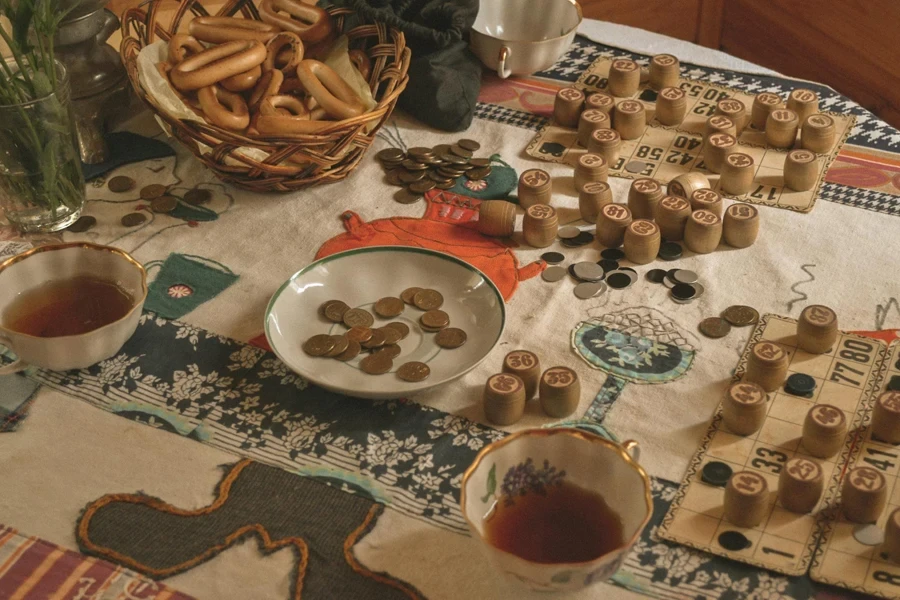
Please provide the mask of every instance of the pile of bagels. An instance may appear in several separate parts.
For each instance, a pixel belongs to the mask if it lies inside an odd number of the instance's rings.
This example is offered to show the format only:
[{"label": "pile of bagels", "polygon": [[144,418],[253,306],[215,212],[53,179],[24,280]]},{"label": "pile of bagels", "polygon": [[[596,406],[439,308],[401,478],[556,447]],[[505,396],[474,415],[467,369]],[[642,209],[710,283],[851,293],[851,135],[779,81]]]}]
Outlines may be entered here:
[{"label": "pile of bagels", "polygon": [[[340,120],[356,117],[366,111],[366,105],[355,90],[333,69],[320,60],[331,48],[337,36],[332,19],[323,9],[294,0],[262,0],[259,6],[261,21],[232,17],[199,16],[189,23],[189,33],[174,34],[168,42],[168,60],[157,65],[160,73],[182,100],[209,123],[228,130],[254,135],[312,134]],[[368,79],[370,68],[368,56],[361,50],[351,50],[348,58],[364,79]]]}]

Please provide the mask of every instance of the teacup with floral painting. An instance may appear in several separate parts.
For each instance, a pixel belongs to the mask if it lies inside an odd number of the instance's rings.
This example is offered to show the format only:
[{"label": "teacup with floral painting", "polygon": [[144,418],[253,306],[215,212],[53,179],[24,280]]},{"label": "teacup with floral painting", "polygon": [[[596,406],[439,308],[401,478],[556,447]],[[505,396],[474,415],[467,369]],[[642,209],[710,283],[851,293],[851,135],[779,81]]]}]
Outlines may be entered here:
[{"label": "teacup with floral painting", "polygon": [[[649,477],[637,461],[639,450],[637,442],[629,441],[619,444],[592,433],[572,428],[547,428],[515,433],[484,448],[464,475],[462,483],[461,508],[473,536],[481,541],[493,563],[511,579],[531,589],[544,592],[573,591],[610,578],[619,568],[652,515],[652,500]],[[491,521],[515,503],[540,501],[548,508],[562,507],[562,488],[603,501],[591,506],[603,508],[621,525],[621,536],[612,543],[606,544],[600,554],[584,556],[583,560],[554,562],[546,558],[523,557],[490,541]],[[586,523],[597,515],[570,514],[567,520]],[[549,535],[543,526],[544,533],[534,535]]]}]

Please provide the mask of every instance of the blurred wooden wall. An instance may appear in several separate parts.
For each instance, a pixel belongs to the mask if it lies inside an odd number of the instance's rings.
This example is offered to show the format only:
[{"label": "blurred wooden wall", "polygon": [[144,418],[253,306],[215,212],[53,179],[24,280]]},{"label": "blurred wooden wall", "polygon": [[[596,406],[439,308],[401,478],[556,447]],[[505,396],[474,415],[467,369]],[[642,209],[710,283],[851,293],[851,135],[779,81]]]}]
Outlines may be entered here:
[{"label": "blurred wooden wall", "polygon": [[630,25],[712,47],[791,76],[825,83],[851,98],[896,127],[900,128],[900,0],[580,0],[585,17]]}]

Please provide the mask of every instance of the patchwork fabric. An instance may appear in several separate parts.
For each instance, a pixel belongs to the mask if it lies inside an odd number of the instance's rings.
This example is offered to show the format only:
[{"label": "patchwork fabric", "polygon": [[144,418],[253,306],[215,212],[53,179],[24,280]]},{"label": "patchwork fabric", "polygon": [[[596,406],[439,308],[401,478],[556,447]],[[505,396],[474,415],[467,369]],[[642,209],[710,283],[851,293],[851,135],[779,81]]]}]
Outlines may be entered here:
[{"label": "patchwork fabric", "polygon": [[302,477],[251,460],[244,460],[230,467],[217,487],[216,498],[209,506],[196,510],[180,509],[161,500],[143,495],[111,494],[92,502],[79,520],[76,535],[79,545],[85,552],[113,560],[154,578],[165,578],[191,569],[211,559],[248,536],[256,537],[265,555],[290,546],[295,556],[292,597],[298,600],[305,594],[313,598],[398,599],[423,597],[411,586],[385,574],[371,572],[356,559],[352,547],[374,527],[385,506],[365,496],[348,494],[308,477]]},{"label": "patchwork fabric", "polygon": [[[272,354],[185,324],[166,320],[146,312],[136,332],[119,355],[90,369],[67,373],[33,372],[31,378],[112,413],[292,472],[310,476],[371,502],[372,498],[408,516],[465,535],[469,534],[458,508],[459,487],[463,473],[480,449],[507,434],[460,417],[405,401],[370,401],[339,396],[312,386],[294,374]],[[743,565],[655,539],[655,528],[667,511],[678,485],[653,477],[654,517],[613,581],[636,591],[658,597],[697,597],[731,600],[749,592],[770,590],[797,598],[810,598],[810,580],[779,577]],[[592,418],[574,424],[605,435]],[[140,350],[149,347],[166,348],[166,352],[147,356]],[[338,474],[355,472],[355,483]],[[603,416],[597,402],[597,420]]]},{"label": "patchwork fabric", "polygon": [[590,365],[611,375],[636,383],[667,383],[678,379],[686,373],[692,364],[695,353],[691,350],[685,349],[647,337],[639,337],[595,323],[587,322],[579,325],[573,333],[572,342],[578,354]]},{"label": "patchwork fabric", "polygon": [[[84,370],[65,372],[37,371],[32,374],[34,380],[84,400],[95,406],[239,455],[295,472],[305,468],[329,468],[357,472],[382,489],[394,510],[436,526],[461,533],[468,531],[458,505],[461,475],[482,447],[504,436],[503,432],[405,400],[377,401],[349,398],[312,386],[291,371],[271,353],[209,332],[193,326],[144,313],[136,332],[117,356]],[[146,352],[150,348],[164,348],[165,352]]]},{"label": "patchwork fabric", "polygon": [[163,261],[151,261],[145,265],[148,271],[159,268],[159,272],[154,281],[149,284],[145,308],[171,320],[181,318],[202,304],[214,298],[237,281],[238,277],[227,266],[212,260],[197,256],[172,253]]},{"label": "patchwork fabric", "polygon": [[27,537],[12,528],[0,525],[0,598],[21,600],[30,599],[77,600],[192,600],[192,597],[118,566],[62,548],[47,541],[34,537]]},{"label": "patchwork fabric", "polygon": [[347,211],[341,216],[347,232],[333,238],[322,245],[316,255],[316,260],[343,251],[372,246],[410,246],[435,250],[453,255],[477,268],[492,280],[507,301],[511,298],[520,282],[538,275],[547,265],[542,261],[537,261],[520,268],[518,260],[512,250],[515,246],[514,242],[500,240],[483,235],[474,229],[480,200],[434,189],[426,194],[427,207],[425,215],[420,219],[401,217],[381,219],[366,223],[355,212]]},{"label": "patchwork fabric", "polygon": [[[15,431],[27,415],[29,409],[39,386],[37,382],[30,380],[19,374],[0,376],[0,433]],[[1,359],[0,364],[4,363]]]}]

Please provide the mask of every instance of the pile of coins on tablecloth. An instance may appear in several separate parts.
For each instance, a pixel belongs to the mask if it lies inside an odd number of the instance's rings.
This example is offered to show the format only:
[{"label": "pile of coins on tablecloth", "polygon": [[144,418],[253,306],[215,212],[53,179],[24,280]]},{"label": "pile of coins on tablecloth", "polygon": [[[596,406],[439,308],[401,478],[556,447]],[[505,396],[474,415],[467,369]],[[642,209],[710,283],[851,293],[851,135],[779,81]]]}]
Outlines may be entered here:
[{"label": "pile of coins on tablecloth", "polygon": [[[406,324],[398,321],[389,323],[382,327],[374,328],[375,318],[369,311],[361,308],[351,308],[341,300],[328,300],[320,306],[320,313],[326,320],[344,325],[349,331],[340,335],[317,334],[311,337],[303,344],[303,350],[308,356],[330,358],[345,362],[352,360],[364,351],[370,352],[359,364],[361,371],[376,376],[393,370],[393,360],[402,352],[398,342],[406,338],[410,330]],[[403,291],[399,297],[384,297],[374,303],[373,311],[379,318],[390,319],[401,316],[407,304],[425,312],[419,317],[419,323],[424,331],[435,333],[435,343],[446,350],[458,348],[467,342],[467,334],[462,329],[451,327],[449,315],[440,309],[445,299],[437,290],[415,287],[410,287]],[[397,370],[397,377],[409,382],[420,382],[430,375],[429,365],[417,361],[403,363]]]},{"label": "pile of coins on tablecloth", "polygon": [[[601,295],[609,289],[619,290],[627,288],[637,282],[640,274],[633,268],[619,265],[621,261],[627,257],[621,248],[606,248],[600,252],[601,259],[597,262],[585,261],[570,264],[567,268],[559,265],[565,261],[565,257],[562,253],[553,251],[542,254],[541,258],[550,265],[541,275],[544,280],[550,282],[561,281],[567,274],[577,282],[573,293],[580,299],[588,299]],[[682,269],[651,269],[645,276],[650,282],[663,284],[670,289],[670,297],[677,303],[687,304],[700,297],[706,290],[699,282],[696,272]],[[594,242],[594,234],[572,226],[560,228],[558,235],[563,246],[577,247]],[[667,242],[662,245],[659,257],[665,260],[674,260],[681,257],[682,252],[680,244]]]},{"label": "pile of coins on tablecloth", "polygon": [[474,153],[482,147],[476,140],[462,139],[455,144],[440,144],[432,148],[422,147],[412,147],[405,152],[397,148],[388,148],[380,151],[375,155],[386,171],[388,184],[404,188],[393,196],[398,203],[409,204],[417,201],[430,189],[449,189],[454,186],[458,178],[463,176],[471,180],[484,180],[491,172],[491,162],[489,158],[473,158]]},{"label": "pile of coins on tablecloth", "polygon": [[757,310],[751,307],[742,305],[734,305],[724,310],[720,317],[710,317],[703,320],[698,327],[701,333],[707,337],[714,338],[720,338],[726,336],[731,330],[731,326],[742,327],[757,323],[759,319],[759,314]]},{"label": "pile of coins on tablecloth", "polygon": [[651,282],[665,285],[670,290],[669,295],[674,302],[681,304],[689,304],[704,294],[705,288],[698,280],[699,278],[697,273],[693,271],[685,269],[652,269],[646,273],[646,278]]},{"label": "pile of coins on tablecloth", "polygon": [[[189,190],[181,197],[169,193],[169,188],[161,184],[151,184],[142,188],[139,192],[140,199],[151,202],[149,208],[153,213],[162,214],[169,214],[176,209],[180,201],[197,206],[208,203],[212,198],[212,194],[208,189],[196,188]],[[127,176],[114,176],[107,183],[107,188],[113,193],[124,193],[133,190],[136,184],[135,180]],[[97,221],[95,217],[88,215],[84,215],[66,229],[73,233],[82,233],[88,231],[96,225]],[[133,212],[123,216],[120,221],[124,227],[132,228],[143,224],[148,220],[148,216],[141,212]]]}]

